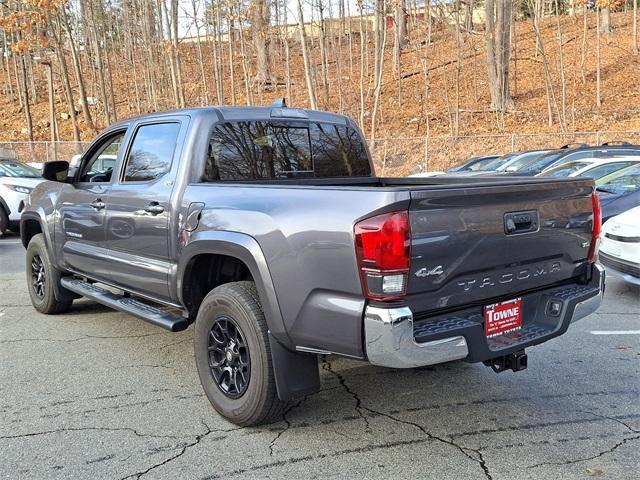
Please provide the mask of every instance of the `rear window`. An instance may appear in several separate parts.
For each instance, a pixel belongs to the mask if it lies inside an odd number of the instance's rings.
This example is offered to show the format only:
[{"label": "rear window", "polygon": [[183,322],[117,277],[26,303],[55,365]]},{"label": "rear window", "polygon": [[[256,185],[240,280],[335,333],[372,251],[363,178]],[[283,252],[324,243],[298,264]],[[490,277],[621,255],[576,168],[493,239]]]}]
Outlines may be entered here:
[{"label": "rear window", "polygon": [[207,163],[203,177],[204,181],[266,180],[277,179],[352,176],[367,176],[371,173],[366,149],[357,131],[349,127],[316,123],[284,124],[258,121],[250,122],[224,123],[216,126],[209,143]]}]

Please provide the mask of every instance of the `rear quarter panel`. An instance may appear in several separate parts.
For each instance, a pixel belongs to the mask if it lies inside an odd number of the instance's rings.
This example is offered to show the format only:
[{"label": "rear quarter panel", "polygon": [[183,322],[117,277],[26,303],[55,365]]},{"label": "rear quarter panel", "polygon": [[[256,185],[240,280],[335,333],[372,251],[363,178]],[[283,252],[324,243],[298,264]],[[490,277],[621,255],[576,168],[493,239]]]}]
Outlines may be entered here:
[{"label": "rear quarter panel", "polygon": [[[362,358],[362,315],[364,304],[355,256],[353,225],[359,219],[387,211],[406,209],[409,204],[409,191],[383,191],[372,188],[344,188],[297,186],[230,184],[191,184],[185,192],[184,205],[188,207],[191,202],[206,202],[196,233],[203,230],[225,231],[243,233],[252,237],[258,242],[266,260],[287,332],[295,345],[326,350]],[[184,238],[183,243],[187,246],[191,238]]]}]

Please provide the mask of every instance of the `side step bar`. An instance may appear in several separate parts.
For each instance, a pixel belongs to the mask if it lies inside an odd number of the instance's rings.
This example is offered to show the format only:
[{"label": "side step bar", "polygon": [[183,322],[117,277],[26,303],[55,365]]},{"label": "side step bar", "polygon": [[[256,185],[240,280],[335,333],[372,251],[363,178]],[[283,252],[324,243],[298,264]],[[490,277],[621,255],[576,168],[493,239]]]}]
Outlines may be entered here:
[{"label": "side step bar", "polygon": [[128,297],[118,295],[83,280],[71,277],[63,277],[60,284],[65,288],[84,297],[88,298],[112,308],[135,316],[152,324],[173,332],[178,332],[186,329],[189,325],[189,321],[181,316],[175,315],[158,308]]}]

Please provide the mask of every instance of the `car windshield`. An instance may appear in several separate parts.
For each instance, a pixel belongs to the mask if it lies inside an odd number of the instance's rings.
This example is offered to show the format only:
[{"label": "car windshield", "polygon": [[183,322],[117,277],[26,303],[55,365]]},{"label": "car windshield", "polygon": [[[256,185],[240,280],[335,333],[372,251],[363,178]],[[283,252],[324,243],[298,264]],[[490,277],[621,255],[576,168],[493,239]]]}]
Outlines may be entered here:
[{"label": "car windshield", "polygon": [[614,162],[596,166],[589,169],[580,175],[591,178],[596,179],[596,180],[622,169],[626,168],[638,163],[638,162],[629,161],[625,162]]},{"label": "car windshield", "polygon": [[469,171],[474,169],[476,165],[484,164],[494,160],[499,157],[495,156],[488,156],[486,157],[476,158],[474,157],[470,158],[459,164],[449,169],[450,172],[461,171]]},{"label": "car windshield", "polygon": [[640,189],[640,166],[629,170],[606,183],[598,186],[597,189],[600,191],[622,195],[634,192]]},{"label": "car windshield", "polygon": [[518,171],[522,167],[530,163],[537,158],[545,154],[548,151],[534,151],[532,152],[527,152],[519,155],[511,160],[508,165],[504,165],[498,169],[501,170],[503,169],[507,171]]},{"label": "car windshield", "polygon": [[591,162],[583,161],[577,161],[575,162],[571,162],[557,166],[543,172],[541,175],[545,176],[560,177],[564,177],[576,172],[581,169],[591,164]]},{"label": "car windshield", "polygon": [[559,152],[557,153],[549,153],[541,157],[534,160],[530,163],[526,165],[519,170],[520,172],[529,173],[538,173],[545,169],[545,168],[553,163],[561,156],[563,152]]},{"label": "car windshield", "polygon": [[495,158],[487,160],[489,161],[476,163],[471,168],[471,170],[476,171],[495,171],[499,167],[509,161],[520,153],[514,152]]},{"label": "car windshield", "polygon": [[34,168],[16,161],[4,161],[0,160],[0,176],[11,177],[37,178],[41,177],[40,173]]}]

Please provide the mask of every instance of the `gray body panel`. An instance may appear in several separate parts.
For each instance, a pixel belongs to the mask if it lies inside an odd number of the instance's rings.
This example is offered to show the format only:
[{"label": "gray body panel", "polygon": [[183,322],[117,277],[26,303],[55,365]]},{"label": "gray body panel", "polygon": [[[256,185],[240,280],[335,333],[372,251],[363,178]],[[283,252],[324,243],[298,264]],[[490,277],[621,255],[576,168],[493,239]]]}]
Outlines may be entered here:
[{"label": "gray body panel", "polygon": [[[354,223],[364,218],[385,212],[409,210],[412,232],[412,260],[406,303],[416,315],[462,306],[553,284],[584,274],[590,229],[592,181],[587,179],[482,178],[392,179],[369,177],[288,181],[201,183],[210,134],[216,123],[225,120],[270,120],[269,108],[206,108],[152,115],[124,122],[108,129],[128,128],[125,144],[139,123],[180,118],[183,124],[170,172],[155,182],[124,183],[120,181],[121,154],[111,182],[100,195],[107,208],[98,216],[89,205],[96,193],[88,187],[46,182],[35,189],[23,219],[37,218],[48,232],[47,239],[59,267],[168,304],[183,306],[183,277],[190,259],[202,253],[229,255],[244,262],[256,282],[271,334],[288,348],[329,351],[364,359],[363,338],[363,313],[367,303],[362,293],[354,245]],[[505,236],[504,213],[534,209],[539,213],[540,229],[520,235]],[[346,117],[308,110],[309,121],[353,125]],[[190,205],[204,202],[196,230],[185,229]],[[145,206],[154,201],[165,207],[159,215],[143,214]],[[440,266],[442,275],[416,276],[417,271]],[[525,268],[529,275],[507,283]],[[69,236],[71,224],[83,238]]]}]

